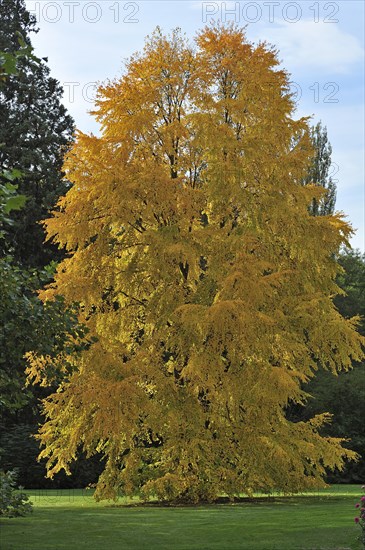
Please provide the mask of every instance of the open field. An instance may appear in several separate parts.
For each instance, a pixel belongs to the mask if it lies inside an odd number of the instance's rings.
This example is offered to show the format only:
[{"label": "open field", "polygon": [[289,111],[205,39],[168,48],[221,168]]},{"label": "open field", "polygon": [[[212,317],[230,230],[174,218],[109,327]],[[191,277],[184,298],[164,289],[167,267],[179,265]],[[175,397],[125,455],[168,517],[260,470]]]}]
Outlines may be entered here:
[{"label": "open field", "polygon": [[27,491],[34,505],[34,513],[26,518],[1,519],[1,550],[51,550],[55,549],[120,550],[139,549],[180,550],[234,550],[239,549],[260,550],[359,550],[363,547],[357,540],[360,530],[354,523],[355,510],[354,506],[360,494],[360,486],[350,485],[337,485],[325,490],[292,497],[258,498],[251,502],[245,501],[233,504],[224,504],[178,507],[139,506],[137,501],[120,500],[117,506],[105,501],[96,504],[89,491],[77,490],[52,491],[48,490]]}]

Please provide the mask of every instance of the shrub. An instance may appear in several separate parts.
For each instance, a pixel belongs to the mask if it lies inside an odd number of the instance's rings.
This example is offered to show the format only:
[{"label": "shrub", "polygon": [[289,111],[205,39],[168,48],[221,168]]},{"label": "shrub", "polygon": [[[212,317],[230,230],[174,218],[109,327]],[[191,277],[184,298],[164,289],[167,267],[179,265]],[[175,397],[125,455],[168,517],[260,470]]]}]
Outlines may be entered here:
[{"label": "shrub", "polygon": [[10,517],[23,516],[32,511],[32,503],[28,501],[29,497],[24,493],[18,491],[21,487],[17,488],[16,479],[17,475],[15,470],[6,472],[2,470],[0,472],[0,516]]}]

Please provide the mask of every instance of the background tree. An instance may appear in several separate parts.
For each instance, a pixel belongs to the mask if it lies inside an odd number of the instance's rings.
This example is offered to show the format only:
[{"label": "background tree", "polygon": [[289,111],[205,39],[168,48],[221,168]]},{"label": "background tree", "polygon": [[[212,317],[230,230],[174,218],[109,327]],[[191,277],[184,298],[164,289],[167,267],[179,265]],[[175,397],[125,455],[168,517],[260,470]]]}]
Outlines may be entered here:
[{"label": "background tree", "polygon": [[349,318],[359,314],[361,318],[358,331],[365,336],[365,255],[358,250],[344,249],[339,257],[339,263],[343,269],[340,273],[338,278],[339,286],[347,293],[338,295],[335,300],[335,303],[343,315]]},{"label": "background tree", "polygon": [[[28,55],[19,57],[17,61],[17,74],[10,74],[1,87],[0,94],[0,169],[5,170],[10,168],[22,170],[22,178],[15,181],[19,188],[19,192],[27,196],[27,209],[14,216],[14,225],[9,231],[14,259],[27,267],[42,267],[57,257],[56,247],[43,246],[44,230],[38,222],[48,216],[47,212],[67,189],[61,170],[63,155],[70,142],[74,129],[74,123],[61,102],[62,88],[56,79],[50,77],[50,70],[43,61]],[[30,33],[37,32],[35,19],[26,9],[24,0],[0,0],[0,51],[6,56],[10,54],[14,55],[25,46],[31,46]],[[24,42],[19,44],[19,34]],[[2,247],[6,244],[3,240]]]},{"label": "background tree", "polygon": [[[80,134],[66,161],[65,172],[74,185],[59,202],[53,218],[47,221],[48,236],[66,248],[69,256],[58,266],[55,283],[42,293],[43,300],[62,293],[67,303],[80,302],[80,319],[98,340],[79,356],[69,355],[73,371],[65,374],[59,391],[43,402],[47,420],[39,432],[50,475],[68,468],[80,446],[88,454],[102,451],[107,463],[97,485],[96,498],[114,497],[119,492],[193,501],[257,490],[293,491],[320,485],[327,468],[343,467],[343,459],[356,457],[341,446],[341,439],[321,437],[319,431],[329,416],[321,413],[305,422],[290,422],[284,415],[289,402],[301,403],[307,398],[300,385],[313,377],[319,364],[335,373],[352,367],[351,359],[362,359],[361,338],[355,331],[356,321],[342,318],[331,299],[340,290],[335,281],[339,269],[335,256],[352,231],[340,215],[312,217],[307,206],[323,192],[314,185],[301,185],[314,155],[306,119],[294,120],[287,73],[279,70],[275,53],[263,44],[253,47],[239,28],[217,26],[204,28],[197,37],[195,51],[176,30],[168,39],[158,29],[147,41],[143,53],[132,57],[123,78],[99,88],[96,116],[103,130],[102,138]],[[48,382],[47,357],[30,355],[29,377]]]},{"label": "background tree", "polygon": [[[333,414],[333,422],[323,428],[321,433],[326,436],[335,437],[347,436],[349,441],[346,446],[357,452],[363,458],[359,462],[347,462],[342,472],[336,471],[329,475],[330,482],[361,483],[365,476],[365,429],[364,425],[365,411],[365,374],[364,363],[354,363],[352,370],[340,376],[336,376],[320,368],[314,379],[304,386],[305,391],[312,396],[303,407],[294,408],[296,420],[305,420],[325,409]],[[338,284],[345,293],[336,296],[334,303],[343,316],[350,318],[359,315],[361,318],[358,331],[365,336],[365,255],[349,249],[344,249],[339,256],[338,261],[343,270],[338,276]]]},{"label": "background tree", "polygon": [[322,197],[318,198],[313,198],[312,202],[309,207],[310,211],[313,215],[328,215],[334,213],[336,198],[336,185],[329,174],[331,166],[331,158],[332,148],[327,136],[327,128],[322,126],[321,121],[311,128],[310,136],[315,150],[315,154],[307,174],[303,180],[303,185],[314,184],[319,186],[326,190]]},{"label": "background tree", "polygon": [[[84,328],[78,324],[74,306],[66,308],[60,296],[43,304],[35,291],[52,278],[49,271],[37,272],[22,269],[12,262],[12,257],[6,256],[0,259],[0,326],[0,396],[0,467],[6,471],[17,468],[19,484],[28,487],[71,486],[64,476],[59,476],[54,484],[45,480],[45,463],[38,464],[39,445],[33,437],[41,420],[38,401],[57,389],[60,380],[59,376],[55,374],[51,388],[33,387],[25,388],[25,353],[34,350],[48,357],[48,363],[52,362],[52,357],[64,355],[65,350],[78,349],[74,342],[84,340],[83,346],[88,346]],[[96,463],[82,462],[73,470],[79,474],[72,480],[71,485],[84,486],[95,480],[95,475],[100,469]]]},{"label": "background tree", "polygon": [[[0,259],[0,328],[0,403],[1,407],[0,422],[0,460],[3,488],[1,513],[19,513],[28,507],[14,509],[15,505],[22,502],[22,496],[11,496],[15,485],[13,469],[16,468],[19,483],[28,487],[84,486],[95,480],[95,476],[100,470],[100,465],[96,462],[81,460],[74,469],[75,475],[71,482],[61,475],[54,481],[45,480],[45,463],[37,463],[38,444],[33,437],[40,420],[39,399],[46,396],[57,388],[58,378],[54,379],[53,389],[31,387],[25,388],[25,353],[31,349],[48,355],[49,359],[63,350],[74,346],[74,340],[85,335],[82,327],[78,326],[74,308],[65,308],[61,298],[42,304],[35,291],[52,278],[54,266],[50,265],[41,270],[27,268],[17,262],[8,252],[15,253],[14,244],[14,211],[19,211],[19,220],[26,216],[28,205],[32,202],[29,196],[20,195],[17,190],[24,176],[20,160],[15,168],[8,162],[0,171],[0,247],[3,253]],[[32,61],[35,67],[41,61],[34,56],[31,44],[18,31],[14,31],[14,51],[0,51],[0,94],[9,88],[9,78],[19,78],[25,60]],[[15,21],[19,17],[26,22],[31,18],[22,7],[22,3],[12,3],[20,8],[20,13],[8,11],[8,17],[12,14]],[[43,253],[43,244],[39,240],[37,258],[46,257]],[[0,143],[0,154],[10,144]]]},{"label": "background tree", "polygon": [[[303,384],[303,389],[312,396],[304,406],[293,406],[288,408],[288,416],[297,420],[306,420],[324,409],[333,414],[333,421],[322,428],[321,433],[326,436],[338,437],[345,435],[351,440],[346,445],[365,458],[365,428],[362,420],[365,414],[364,406],[365,402],[365,373],[363,364],[354,363],[354,369],[342,376],[335,376],[331,373],[324,370],[320,365],[315,377],[307,384]],[[345,294],[339,294],[334,301],[341,314],[348,318],[358,315],[362,318],[359,327],[359,332],[364,335],[365,298],[364,283],[365,278],[364,263],[364,257],[358,251],[353,252],[349,249],[343,249],[338,257],[339,265],[345,270],[337,276],[337,282]],[[313,199],[309,209],[312,215],[319,216],[333,214],[335,209],[336,195],[336,185],[329,176],[332,149],[327,136],[327,129],[319,123],[311,128],[311,137],[315,151],[315,155],[308,173],[303,181],[303,185],[312,184],[320,185],[327,191],[321,199]],[[365,467],[364,460],[347,462],[343,472],[337,471],[329,476],[330,481],[356,482],[361,482],[365,475]]]}]

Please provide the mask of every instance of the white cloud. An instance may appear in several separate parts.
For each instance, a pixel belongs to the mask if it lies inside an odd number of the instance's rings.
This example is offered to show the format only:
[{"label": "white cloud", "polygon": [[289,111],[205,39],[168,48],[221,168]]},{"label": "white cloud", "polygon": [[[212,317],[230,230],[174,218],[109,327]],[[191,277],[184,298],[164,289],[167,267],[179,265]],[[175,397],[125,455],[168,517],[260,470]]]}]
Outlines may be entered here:
[{"label": "white cloud", "polygon": [[316,23],[312,20],[301,20],[294,23],[284,21],[276,26],[257,25],[248,27],[248,34],[255,39],[264,39],[273,44],[279,49],[279,56],[284,62],[285,67],[292,71],[300,67],[302,71],[306,69],[323,71],[329,73],[347,73],[352,69],[352,65],[364,59],[364,50],[359,40],[354,36],[340,29],[338,25],[321,22]]}]

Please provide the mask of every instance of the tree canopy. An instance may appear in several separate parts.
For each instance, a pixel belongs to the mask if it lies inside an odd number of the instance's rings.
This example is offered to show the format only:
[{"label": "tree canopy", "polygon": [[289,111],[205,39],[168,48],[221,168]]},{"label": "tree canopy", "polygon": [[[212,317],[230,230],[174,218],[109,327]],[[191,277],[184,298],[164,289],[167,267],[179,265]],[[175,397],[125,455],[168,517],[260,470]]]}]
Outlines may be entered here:
[{"label": "tree canopy", "polygon": [[[254,47],[236,26],[208,26],[198,33],[193,47],[178,30],[165,37],[158,28],[146,41],[144,51],[131,57],[123,77],[99,87],[95,115],[102,128],[101,138],[80,133],[64,164],[67,177],[73,184],[46,224],[48,237],[66,249],[67,256],[58,267],[55,280],[41,295],[45,301],[60,293],[68,303],[79,303],[79,319],[97,340],[88,349],[69,355],[65,373],[64,356],[57,366],[64,379],[58,391],[44,402],[46,421],[39,433],[50,476],[71,463],[80,446],[89,456],[101,451],[107,463],[97,485],[96,498],[114,498],[118,492],[192,501],[259,490],[295,491],[320,485],[327,468],[342,467],[344,459],[357,456],[343,447],[341,439],[320,436],[319,429],[330,417],[324,412],[305,422],[292,422],[284,416],[288,402],[302,403],[307,397],[300,384],[312,378],[319,364],[333,372],[350,369],[352,359],[360,360],[362,339],[356,332],[357,319],[344,319],[333,305],[333,298],[340,290],[335,280],[339,269],[335,256],[352,231],[341,215],[312,216],[308,208],[314,198],[320,199],[326,191],[316,185],[302,185],[314,155],[307,118],[295,119],[288,74],[278,68],[277,53],[263,42]],[[47,356],[30,354],[29,380],[53,381]]]},{"label": "tree canopy", "polygon": [[[72,119],[61,102],[63,90],[58,81],[50,76],[50,71],[44,59],[40,60],[29,54],[31,46],[31,34],[37,32],[35,17],[27,11],[24,0],[2,0],[0,4],[0,47],[2,64],[6,74],[9,64],[14,63],[12,69],[2,83],[0,91],[0,170],[16,169],[22,171],[22,177],[15,180],[20,192],[27,197],[27,209],[14,216],[14,224],[10,230],[7,241],[11,241],[12,253],[16,261],[27,267],[43,267],[57,256],[57,248],[43,245],[44,232],[38,222],[48,216],[49,209],[53,207],[60,196],[66,192],[67,184],[61,171],[64,153],[72,139],[74,124]],[[8,242],[4,241],[0,245],[1,253]],[[28,50],[28,56],[23,54]]]}]

